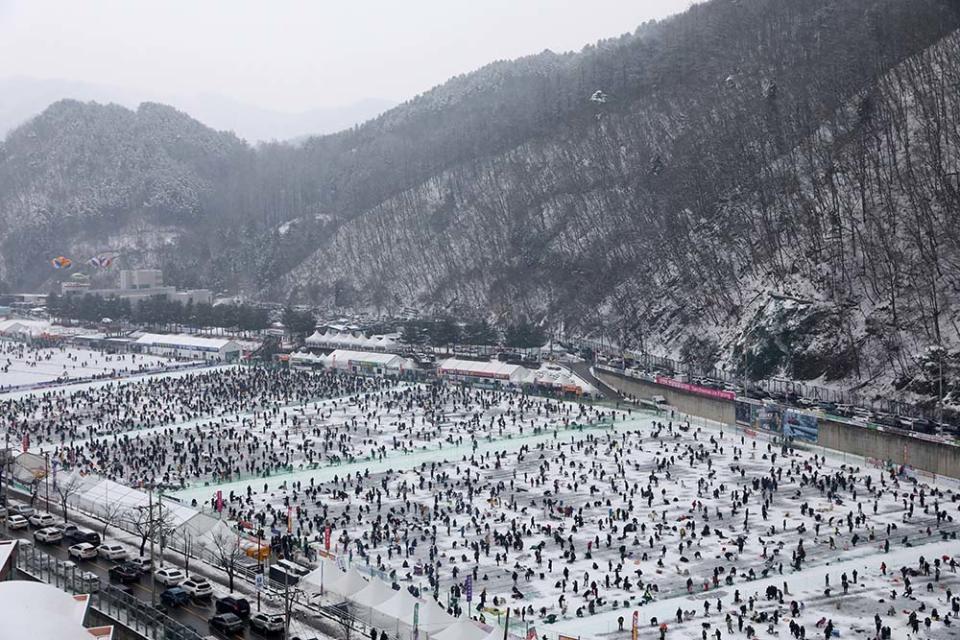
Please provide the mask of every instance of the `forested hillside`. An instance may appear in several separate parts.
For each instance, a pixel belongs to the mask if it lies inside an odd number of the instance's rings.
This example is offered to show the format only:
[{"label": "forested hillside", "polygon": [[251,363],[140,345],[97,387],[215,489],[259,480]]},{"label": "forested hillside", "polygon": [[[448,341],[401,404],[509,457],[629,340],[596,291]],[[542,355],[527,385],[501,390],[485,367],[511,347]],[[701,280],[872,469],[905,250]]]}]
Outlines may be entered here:
[{"label": "forested hillside", "polygon": [[10,287],[41,284],[49,255],[106,244],[127,246],[129,263],[158,264],[179,284],[254,289],[272,298],[385,309],[407,304],[433,311],[532,318],[588,329],[603,326],[622,341],[676,353],[691,350],[690,336],[733,367],[744,360],[754,373],[872,380],[883,370],[887,382],[926,392],[930,381],[916,373],[929,361],[931,345],[957,345],[958,191],[960,8],[949,0],[711,0],[681,15],[569,54],[544,53],[460,76],[362,126],[295,146],[275,144],[253,149],[229,135],[215,133],[171,109],[147,104],[135,113],[115,107],[61,103],[10,135],[0,151],[0,274]]}]

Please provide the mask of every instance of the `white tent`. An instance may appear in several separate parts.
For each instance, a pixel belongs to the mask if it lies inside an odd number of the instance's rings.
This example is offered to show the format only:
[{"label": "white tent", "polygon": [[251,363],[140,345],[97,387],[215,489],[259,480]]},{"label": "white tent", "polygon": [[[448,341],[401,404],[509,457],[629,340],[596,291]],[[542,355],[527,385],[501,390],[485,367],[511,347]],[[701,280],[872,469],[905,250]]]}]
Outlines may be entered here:
[{"label": "white tent", "polygon": [[[431,633],[438,633],[442,630],[450,626],[457,619],[445,611],[441,606],[431,599],[424,601],[420,601],[419,620],[418,626],[420,630]],[[413,611],[411,607],[409,614],[400,617],[401,622],[409,626],[413,626]]]},{"label": "white tent", "polygon": [[394,619],[401,621],[408,618],[412,621],[413,608],[417,601],[407,590],[401,589],[400,591],[396,591],[394,596],[374,608],[377,612]]},{"label": "white tent", "polygon": [[324,558],[320,558],[320,566],[301,578],[301,584],[307,584],[326,591],[329,586],[343,578],[346,574],[337,565],[335,561]]},{"label": "white tent", "polygon": [[464,617],[459,619],[444,630],[430,636],[432,640],[486,640],[489,633],[483,630],[476,622]]},{"label": "white tent", "polygon": [[346,598],[358,592],[367,586],[367,580],[358,572],[356,568],[352,568],[335,581],[326,581],[325,590],[330,593]]},{"label": "white tent", "polygon": [[376,578],[372,578],[366,587],[355,593],[348,598],[354,605],[365,607],[375,607],[394,597],[397,592],[384,582]]}]

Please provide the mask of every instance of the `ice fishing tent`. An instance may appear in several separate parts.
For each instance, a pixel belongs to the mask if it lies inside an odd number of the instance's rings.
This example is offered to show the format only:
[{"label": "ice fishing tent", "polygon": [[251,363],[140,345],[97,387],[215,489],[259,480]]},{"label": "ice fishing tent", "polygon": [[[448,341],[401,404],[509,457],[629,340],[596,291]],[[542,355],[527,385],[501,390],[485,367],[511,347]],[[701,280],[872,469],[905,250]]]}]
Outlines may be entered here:
[{"label": "ice fishing tent", "polygon": [[353,567],[335,581],[327,581],[325,585],[325,591],[344,598],[348,598],[367,586],[367,582],[357,570]]},{"label": "ice fishing tent", "polygon": [[437,633],[430,635],[431,640],[486,640],[490,633],[482,629],[479,624],[467,618],[461,618],[445,629]]}]

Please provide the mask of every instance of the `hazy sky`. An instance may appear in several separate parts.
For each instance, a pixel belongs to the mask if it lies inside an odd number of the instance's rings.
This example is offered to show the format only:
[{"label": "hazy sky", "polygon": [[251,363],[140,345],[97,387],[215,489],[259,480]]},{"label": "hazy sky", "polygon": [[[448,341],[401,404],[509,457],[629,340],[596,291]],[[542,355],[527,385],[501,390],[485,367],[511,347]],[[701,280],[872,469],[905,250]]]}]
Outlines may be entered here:
[{"label": "hazy sky", "polygon": [[459,74],[496,59],[512,58],[549,49],[556,51],[579,50],[585,44],[633,30],[642,22],[685,10],[692,0],[315,0],[311,1],[179,0],[0,0],[0,77],[19,76],[73,80],[147,91],[155,95],[213,93],[261,106],[288,111],[345,104],[367,96],[401,101]]}]

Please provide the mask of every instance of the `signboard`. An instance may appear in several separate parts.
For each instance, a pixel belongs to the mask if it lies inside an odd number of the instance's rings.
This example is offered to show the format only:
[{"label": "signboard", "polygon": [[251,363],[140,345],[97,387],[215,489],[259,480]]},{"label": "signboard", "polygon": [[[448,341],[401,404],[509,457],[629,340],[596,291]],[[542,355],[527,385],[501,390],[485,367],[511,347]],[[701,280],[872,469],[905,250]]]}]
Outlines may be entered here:
[{"label": "signboard", "polygon": [[255,576],[255,586],[257,591],[261,591],[263,588],[265,579],[263,573],[257,573]]},{"label": "signboard", "polygon": [[754,427],[758,429],[774,432],[781,432],[782,410],[781,406],[773,403],[765,403],[757,408],[754,418]]},{"label": "signboard", "polygon": [[694,394],[721,400],[733,400],[737,397],[735,392],[704,387],[683,382],[662,376],[656,376],[655,381],[658,384]]},{"label": "signboard", "polygon": [[791,409],[789,409],[783,414],[782,427],[784,435],[795,438],[816,442],[818,434],[818,417],[812,414],[806,413]]},{"label": "signboard", "polygon": [[473,580],[471,575],[468,575],[466,578],[464,587],[465,595],[467,602],[470,603],[472,602],[473,590]]},{"label": "signboard", "polygon": [[638,640],[639,634],[639,611],[635,610],[632,617],[632,640]]}]

